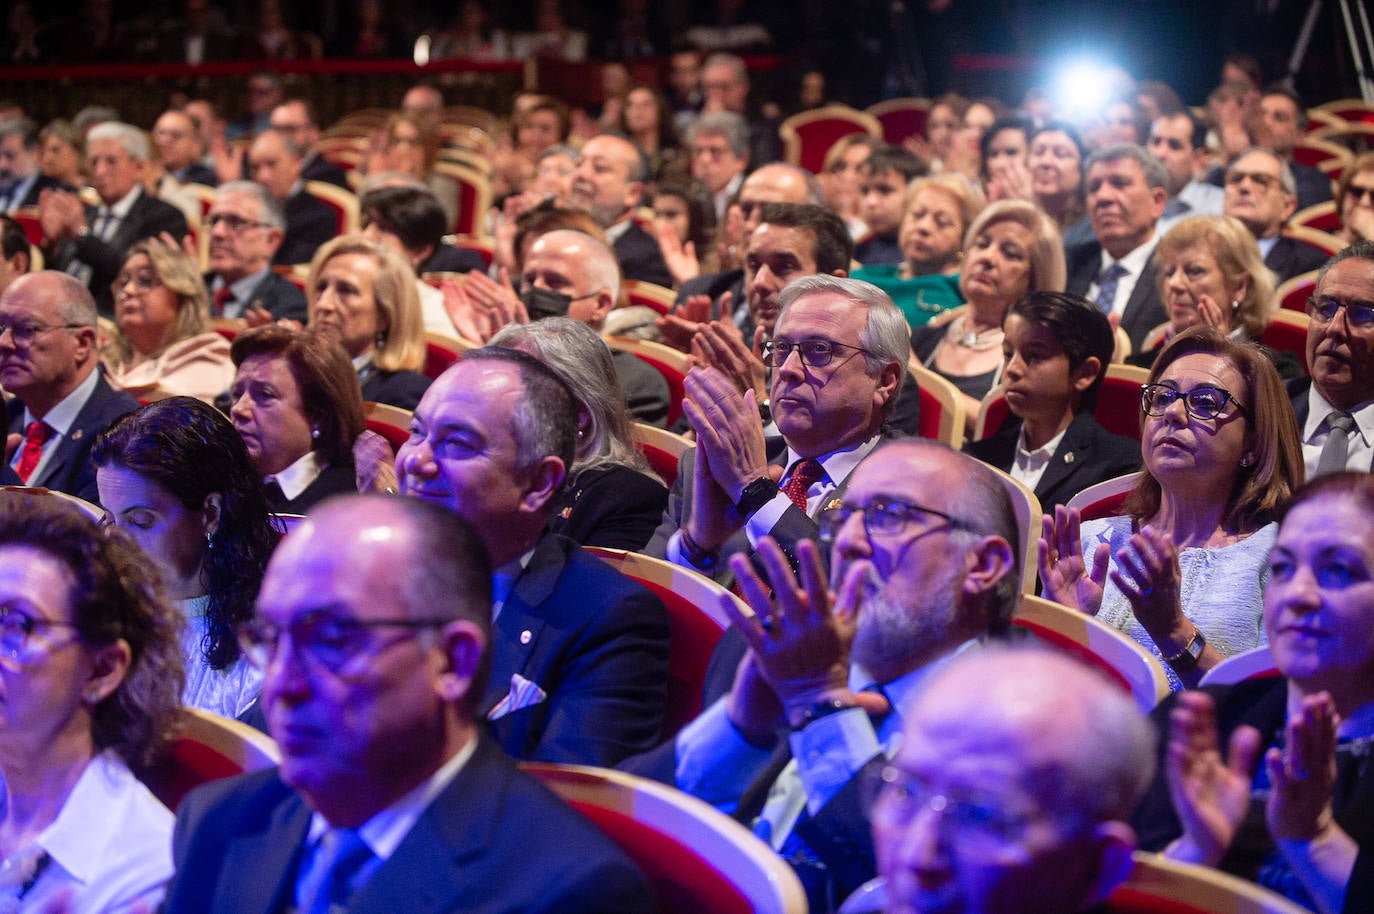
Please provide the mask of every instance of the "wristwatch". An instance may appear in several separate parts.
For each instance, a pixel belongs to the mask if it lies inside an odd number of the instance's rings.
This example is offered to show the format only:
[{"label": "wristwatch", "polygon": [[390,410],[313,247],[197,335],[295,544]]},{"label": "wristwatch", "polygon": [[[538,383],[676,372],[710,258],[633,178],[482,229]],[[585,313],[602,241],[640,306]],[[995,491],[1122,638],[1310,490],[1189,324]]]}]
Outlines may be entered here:
[{"label": "wristwatch", "polygon": [[817,720],[858,706],[837,698],[831,700],[819,702],[803,710],[799,716],[794,720],[789,721],[792,730],[798,732],[804,729]]},{"label": "wristwatch", "polygon": [[743,490],[740,498],[735,507],[741,517],[748,518],[774,498],[780,490],[776,482],[767,477],[761,477],[749,483]]},{"label": "wristwatch", "polygon": [[1188,671],[1195,668],[1206,646],[1206,640],[1200,628],[1195,625],[1192,637],[1177,654],[1162,659],[1177,671]]}]

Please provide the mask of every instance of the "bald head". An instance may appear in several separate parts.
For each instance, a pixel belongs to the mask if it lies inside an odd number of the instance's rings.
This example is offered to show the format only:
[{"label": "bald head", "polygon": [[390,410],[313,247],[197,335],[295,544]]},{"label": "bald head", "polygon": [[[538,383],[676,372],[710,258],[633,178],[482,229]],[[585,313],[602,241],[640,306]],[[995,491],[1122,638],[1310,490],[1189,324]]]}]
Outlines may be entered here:
[{"label": "bald head", "polygon": [[741,185],[738,197],[745,219],[746,232],[752,232],[759,223],[763,204],[774,203],[810,204],[820,206],[826,206],[823,191],[814,175],[804,169],[785,163],[777,162],[762,166],[749,175]]},{"label": "bald head", "polygon": [[12,329],[0,337],[0,386],[23,402],[34,416],[41,417],[84,382],[96,365],[96,305],[86,286],[64,272],[45,270],[16,278],[0,297],[0,322]]},{"label": "bald head", "polygon": [[526,257],[523,275],[525,284],[535,289],[544,289],[570,296],[573,300],[568,307],[568,316],[599,330],[618,296],[620,284],[619,265],[612,250],[601,242],[581,232],[570,230],[556,230],[543,234],[533,242]]}]

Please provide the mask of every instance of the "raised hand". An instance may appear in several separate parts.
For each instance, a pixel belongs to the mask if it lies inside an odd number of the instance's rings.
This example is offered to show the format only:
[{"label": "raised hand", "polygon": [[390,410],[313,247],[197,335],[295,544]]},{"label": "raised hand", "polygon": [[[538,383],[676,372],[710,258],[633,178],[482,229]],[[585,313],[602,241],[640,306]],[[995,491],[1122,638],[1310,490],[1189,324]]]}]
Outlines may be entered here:
[{"label": "raised hand", "polygon": [[684,410],[697,437],[697,445],[709,462],[711,474],[733,503],[737,503],[748,483],[768,474],[768,463],[761,419],[753,392],[741,392],[730,377],[716,368],[704,366],[690,370],[684,382]]},{"label": "raised hand", "polygon": [[1286,751],[1275,748],[1266,753],[1265,761],[1272,788],[1266,807],[1266,820],[1272,836],[1277,840],[1309,841],[1334,826],[1332,802],[1336,776],[1335,752],[1340,720],[1331,697],[1326,691],[1303,699],[1300,712],[1288,720],[1286,727]]},{"label": "raised hand", "polygon": [[1260,735],[1253,727],[1240,727],[1232,734],[1228,758],[1223,759],[1220,751],[1213,699],[1204,692],[1188,691],[1180,694],[1176,706],[1170,715],[1170,729],[1166,754],[1166,777],[1173,806],[1183,828],[1183,836],[1166,849],[1165,854],[1171,858],[1214,867],[1227,852],[1249,808],[1252,775],[1258,752]]},{"label": "raised hand", "polygon": [[1128,544],[1116,553],[1116,564],[1110,573],[1110,579],[1121,591],[1131,605],[1135,616],[1157,642],[1181,631],[1192,632],[1184,616],[1181,604],[1181,573],[1178,560],[1178,553],[1171,536],[1147,525],[1128,540]]},{"label": "raised hand", "polygon": [[695,364],[711,366],[719,370],[733,381],[740,392],[754,391],[756,402],[767,400],[767,370],[762,360],[745,341],[741,332],[727,317],[701,325],[700,330],[692,340],[691,351]]},{"label": "raised hand", "polygon": [[665,262],[678,285],[699,275],[701,271],[694,244],[691,240],[684,243],[679,239],[674,229],[665,220],[655,220],[654,233]]},{"label": "raised hand", "polygon": [[1081,538],[1081,517],[1078,511],[1061,505],[1056,507],[1053,517],[1047,513],[1042,520],[1042,533],[1037,552],[1039,573],[1046,598],[1094,616],[1100,610],[1111,547],[1100,543],[1095,550],[1090,568],[1083,556]]}]

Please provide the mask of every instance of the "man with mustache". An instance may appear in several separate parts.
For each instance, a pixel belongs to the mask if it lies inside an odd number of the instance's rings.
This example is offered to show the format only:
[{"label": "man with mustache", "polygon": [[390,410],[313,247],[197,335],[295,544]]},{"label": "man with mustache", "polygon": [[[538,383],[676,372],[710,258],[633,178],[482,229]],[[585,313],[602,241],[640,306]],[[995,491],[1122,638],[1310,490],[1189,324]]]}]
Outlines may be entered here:
[{"label": "man with mustache", "polygon": [[[823,546],[808,540],[794,547],[800,577],[789,568],[790,555],[775,539],[763,539],[757,551],[767,582],[743,554],[729,562],[755,615],[744,618],[730,605],[734,626],[716,652],[705,699],[724,694],[668,746],[625,767],[667,780],[743,820],[794,866],[807,889],[812,912],[831,910],[875,871],[868,815],[861,800],[863,772],[880,770],[896,747],[903,716],[925,680],[945,659],[1006,631],[1017,597],[1019,547],[1013,512],[1004,490],[984,465],[943,445],[919,438],[886,443],[859,463],[842,495],[827,500],[818,528]],[[820,549],[829,548],[831,571],[828,583]]]},{"label": "man with mustache", "polygon": [[1309,300],[1308,314],[1311,318],[1305,350],[1311,375],[1287,382],[1301,434],[1308,479],[1339,470],[1371,471],[1374,467],[1374,242],[1359,241],[1335,255],[1320,271],[1315,293]]},{"label": "man with mustache", "polygon": [[675,283],[655,239],[634,221],[633,214],[651,177],[648,157],[633,142],[614,134],[599,134],[586,142],[575,174],[571,197],[572,207],[587,211],[602,228],[616,255],[623,278],[648,282],[670,288]]}]

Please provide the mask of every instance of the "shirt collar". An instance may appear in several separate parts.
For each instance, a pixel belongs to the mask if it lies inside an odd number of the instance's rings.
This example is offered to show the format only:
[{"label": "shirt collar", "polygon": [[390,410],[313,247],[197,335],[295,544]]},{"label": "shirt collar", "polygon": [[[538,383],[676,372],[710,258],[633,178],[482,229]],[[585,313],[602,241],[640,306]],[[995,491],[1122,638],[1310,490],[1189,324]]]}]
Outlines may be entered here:
[{"label": "shirt collar", "polygon": [[[233,301],[247,303],[251,294],[270,272],[270,265],[258,271],[247,275],[229,285]],[[216,276],[212,292],[223,286],[225,281],[220,277]]]},{"label": "shirt collar", "polygon": [[52,858],[54,862],[79,882],[86,885],[99,872],[105,849],[118,839],[119,829],[125,825],[114,817],[102,814],[123,807],[123,795],[137,783],[125,767],[111,756],[101,754],[94,756],[85,767],[57,816],[39,835],[36,841]]},{"label": "shirt collar", "polygon": [[849,676],[849,685],[852,691],[860,691],[878,684],[897,716],[901,717],[911,706],[920,689],[936,670],[953,658],[974,647],[980,643],[980,639],[969,639],[948,653],[905,674],[887,683],[876,683],[873,677],[858,664],[852,664]]},{"label": "shirt collar", "polygon": [[1024,424],[1018,436],[1016,448],[1016,455],[1018,460],[1025,460],[1038,459],[1042,461],[1048,461],[1054,454],[1067,430],[1067,426],[1040,447],[1033,450],[1027,449],[1025,441],[1026,435]]},{"label": "shirt collar", "polygon": [[[881,439],[879,435],[874,436],[848,449],[836,451],[818,458],[828,478],[834,483],[846,479],[857,466],[877,445]],[[792,467],[803,458],[789,445],[787,449],[787,469]]]},{"label": "shirt collar", "polygon": [[[70,394],[52,408],[42,419],[55,433],[65,436],[93,393],[99,381],[100,368],[96,366],[88,375]],[[25,428],[35,419],[26,407],[24,414]]]},{"label": "shirt collar", "polygon": [[[398,800],[369,819],[358,829],[359,835],[374,856],[383,861],[390,857],[426,809],[463,769],[476,750],[478,738],[474,736],[468,743],[428,778]],[[315,844],[331,826],[324,816],[315,811],[312,815],[308,836],[308,843]]]},{"label": "shirt collar", "polygon": [[1133,250],[1118,260],[1114,260],[1104,247],[1101,252],[1101,269],[1104,270],[1114,263],[1119,263],[1131,276],[1138,277],[1152,255],[1157,243],[1158,237],[1157,232],[1149,241]]},{"label": "shirt collar", "polygon": [[280,472],[266,478],[276,481],[288,501],[296,499],[317,478],[326,466],[315,450],[311,450]]},{"label": "shirt collar", "polygon": [[106,207],[102,204],[98,209],[107,209],[122,221],[128,216],[129,212],[141,193],[142,189],[137,183],[127,194],[113,205]]},{"label": "shirt collar", "polygon": [[608,245],[612,245],[627,233],[633,221],[632,215],[627,214],[626,216],[604,230],[604,234]]},{"label": "shirt collar", "polygon": [[[1309,412],[1303,428],[1302,439],[1305,444],[1312,444],[1317,434],[1330,414],[1338,410],[1320,393],[1314,382],[1309,388]],[[1365,442],[1374,441],[1374,401],[1366,401],[1349,411],[1357,426]]]}]

